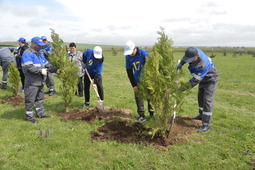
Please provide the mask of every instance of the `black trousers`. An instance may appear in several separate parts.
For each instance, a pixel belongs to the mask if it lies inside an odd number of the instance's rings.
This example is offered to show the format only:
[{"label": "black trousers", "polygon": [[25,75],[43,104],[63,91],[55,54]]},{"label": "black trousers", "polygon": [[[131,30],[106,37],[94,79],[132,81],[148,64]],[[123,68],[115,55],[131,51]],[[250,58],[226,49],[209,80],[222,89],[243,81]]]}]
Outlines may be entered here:
[{"label": "black trousers", "polygon": [[22,70],[23,69],[18,69],[18,70],[20,74],[21,81],[22,85],[22,89],[24,89],[24,86],[25,76]]},{"label": "black trousers", "polygon": [[[144,109],[145,111],[144,106],[144,101],[139,97],[138,93],[135,92],[134,95],[135,93],[135,99],[137,107],[137,111],[139,115],[144,117],[145,116],[144,113],[145,112]],[[154,115],[153,107],[152,106],[149,100],[147,101],[148,103],[148,110],[151,116]]]},{"label": "black trousers", "polygon": [[84,90],[83,83],[83,77],[84,76],[80,77],[79,77],[78,81],[79,79],[78,84],[78,92],[79,94],[83,94],[83,88]]},{"label": "black trousers", "polygon": [[[94,75],[96,76],[91,76],[92,79],[94,79],[94,84],[98,85],[97,86],[97,89],[101,100],[104,100],[104,94],[102,82],[102,75],[98,74]],[[90,85],[91,83],[87,75],[87,73],[84,77],[84,86],[85,102],[89,102],[90,100]]]}]

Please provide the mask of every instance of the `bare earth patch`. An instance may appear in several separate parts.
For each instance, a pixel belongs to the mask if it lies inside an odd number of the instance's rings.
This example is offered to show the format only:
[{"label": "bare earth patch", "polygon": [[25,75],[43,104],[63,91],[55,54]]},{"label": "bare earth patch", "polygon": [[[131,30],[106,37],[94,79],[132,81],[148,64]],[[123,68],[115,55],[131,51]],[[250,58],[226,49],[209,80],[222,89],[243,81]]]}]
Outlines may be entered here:
[{"label": "bare earth patch", "polygon": [[24,97],[22,96],[16,95],[18,96],[12,96],[1,100],[0,103],[2,104],[6,104],[7,103],[13,106],[13,107],[17,107],[23,105],[24,105]]},{"label": "bare earth patch", "polygon": [[[149,133],[151,129],[145,127],[140,123],[130,121],[130,118],[132,118],[131,111],[127,109],[113,108],[107,108],[104,113],[99,113],[97,109],[81,110],[73,110],[69,112],[62,113],[59,115],[63,118],[60,119],[64,121],[73,120],[79,120],[88,122],[92,123],[94,120],[107,120],[106,124],[98,128],[98,131],[93,131],[90,133],[93,140],[114,140],[123,143],[130,143],[146,145],[153,145],[159,148],[163,148],[166,146],[184,142],[188,140],[191,135],[196,134],[198,129],[201,125],[201,121],[195,120],[188,117],[176,117],[174,125],[172,131],[168,140],[166,142],[161,136],[155,135],[153,139]],[[119,117],[120,119],[115,120]]]}]

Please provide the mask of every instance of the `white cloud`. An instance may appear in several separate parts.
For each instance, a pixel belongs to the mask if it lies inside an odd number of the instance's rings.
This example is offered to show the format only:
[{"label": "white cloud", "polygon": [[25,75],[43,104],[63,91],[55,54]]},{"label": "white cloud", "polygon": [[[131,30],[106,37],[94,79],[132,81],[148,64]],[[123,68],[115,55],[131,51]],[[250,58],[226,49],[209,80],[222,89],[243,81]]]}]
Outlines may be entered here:
[{"label": "white cloud", "polygon": [[[10,1],[2,0],[0,7],[0,18],[1,20],[0,27],[2,34],[0,34],[0,41],[13,41],[21,36],[25,36],[29,39],[36,35],[38,36],[43,35],[50,37],[50,32],[49,28],[54,28],[56,32],[60,34],[64,41],[71,41],[84,43],[113,44],[123,45],[128,40],[133,40],[139,45],[153,45],[158,37],[157,32],[162,25],[165,28],[166,32],[174,41],[174,45],[228,45],[251,46],[255,44],[254,25],[251,18],[255,13],[253,9],[255,2],[254,0],[233,1],[211,0],[195,0],[191,1],[183,0],[174,1],[164,0],[131,0],[127,1],[113,0],[95,0],[91,1],[77,0],[56,0],[52,1],[48,0],[42,1],[38,1],[28,0],[31,5],[25,4],[23,7],[21,2],[17,0]],[[14,5],[19,2],[19,9]]]}]

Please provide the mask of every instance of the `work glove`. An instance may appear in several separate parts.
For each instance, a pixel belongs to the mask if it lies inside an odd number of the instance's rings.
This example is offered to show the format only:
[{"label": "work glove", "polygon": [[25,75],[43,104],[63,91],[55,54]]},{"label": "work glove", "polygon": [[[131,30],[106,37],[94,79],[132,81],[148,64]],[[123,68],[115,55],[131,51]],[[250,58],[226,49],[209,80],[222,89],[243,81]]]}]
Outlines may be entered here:
[{"label": "work glove", "polygon": [[182,66],[186,63],[181,60],[178,60],[178,63],[176,67],[177,70],[182,68]]},{"label": "work glove", "polygon": [[46,76],[47,74],[47,68],[43,68],[41,72],[42,75]]}]

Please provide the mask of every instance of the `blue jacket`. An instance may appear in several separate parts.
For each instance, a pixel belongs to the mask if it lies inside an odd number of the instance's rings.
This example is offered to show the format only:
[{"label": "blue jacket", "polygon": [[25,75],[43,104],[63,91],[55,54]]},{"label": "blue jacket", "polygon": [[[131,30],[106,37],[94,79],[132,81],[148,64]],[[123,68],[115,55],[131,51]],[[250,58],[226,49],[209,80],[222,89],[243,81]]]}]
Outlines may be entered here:
[{"label": "blue jacket", "polygon": [[50,43],[49,42],[43,46],[42,47],[40,50],[42,52],[43,52],[44,55],[47,60],[48,60],[48,57],[49,55],[52,51],[52,47]]},{"label": "blue jacket", "polygon": [[[149,56],[148,50],[147,52],[146,50],[137,48],[138,51],[137,51],[136,55],[132,57],[129,55],[126,56],[126,68],[127,70],[132,69],[133,71],[133,76],[136,84],[138,84],[140,81],[140,77],[143,67],[144,66],[146,61],[146,57]],[[132,84],[132,80],[130,80]]]},{"label": "blue jacket", "polygon": [[44,84],[45,78],[46,77],[41,74],[42,71],[42,68],[48,68],[50,72],[55,72],[56,70],[49,64],[47,59],[45,58],[43,53],[41,52],[37,52],[33,49],[30,47],[26,50],[25,50],[22,56],[22,69],[25,76],[25,87],[27,87],[31,85],[34,86],[40,86]]},{"label": "blue jacket", "polygon": [[[89,49],[85,51],[84,50],[83,57],[83,62],[84,62],[86,66],[85,66],[87,69],[91,77],[93,77],[97,74],[101,75],[102,74],[103,64],[104,66],[103,62],[103,58],[99,60],[94,57],[93,53],[93,49]],[[85,73],[86,75],[86,72]]]},{"label": "blue jacket", "polygon": [[197,48],[198,52],[198,53],[200,56],[194,63],[190,63],[188,68],[193,77],[193,78],[189,80],[188,84],[189,84],[193,87],[197,85],[199,83],[205,83],[215,81],[215,82],[218,81],[218,72],[211,59],[201,50]]}]

